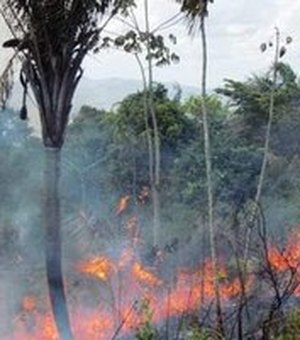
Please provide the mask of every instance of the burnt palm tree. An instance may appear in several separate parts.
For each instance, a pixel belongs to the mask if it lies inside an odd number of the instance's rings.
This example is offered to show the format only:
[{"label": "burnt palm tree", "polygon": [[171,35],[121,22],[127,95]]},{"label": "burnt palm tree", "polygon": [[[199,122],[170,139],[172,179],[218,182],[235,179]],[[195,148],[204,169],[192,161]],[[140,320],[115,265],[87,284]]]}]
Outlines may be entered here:
[{"label": "burnt palm tree", "polygon": [[210,239],[210,249],[213,268],[213,276],[216,306],[216,310],[218,322],[218,329],[222,336],[223,334],[223,323],[220,293],[218,279],[218,267],[216,243],[216,235],[214,219],[213,185],[212,184],[212,166],[211,155],[210,136],[207,105],[206,106],[207,98],[207,72],[208,54],[206,28],[205,21],[208,15],[208,5],[214,1],[212,0],[175,0],[181,4],[181,11],[186,15],[190,35],[192,35],[200,30],[202,46],[202,58],[201,93],[202,97],[200,110],[202,116],[204,135],[204,150],[205,156],[206,176],[208,211],[208,223]]},{"label": "burnt palm tree", "polygon": [[67,307],[63,281],[61,257],[61,226],[59,192],[58,187],[60,175],[60,152],[63,145],[74,93],[83,73],[81,65],[86,55],[98,45],[101,33],[111,19],[118,13],[126,11],[127,4],[132,4],[132,0],[1,0],[0,9],[2,16],[9,28],[12,36],[3,46],[15,49],[15,54],[0,79],[0,96],[3,106],[10,94],[14,77],[11,70],[17,57],[21,63],[20,79],[24,89],[23,104],[20,114],[21,119],[27,119],[26,99],[28,86],[30,86],[38,107],[42,130],[42,137],[46,152],[45,173],[45,182],[44,217],[46,233],[46,271],[51,305],[60,339],[72,339],[72,335]]}]

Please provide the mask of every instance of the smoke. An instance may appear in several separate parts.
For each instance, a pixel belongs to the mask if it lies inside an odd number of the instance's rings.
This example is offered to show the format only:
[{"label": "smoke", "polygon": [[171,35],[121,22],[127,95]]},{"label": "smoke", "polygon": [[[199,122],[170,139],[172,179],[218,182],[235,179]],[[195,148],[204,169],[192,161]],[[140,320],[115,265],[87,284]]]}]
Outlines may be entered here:
[{"label": "smoke", "polygon": [[[153,324],[163,332],[177,329],[186,315],[193,314],[200,318],[210,310],[213,294],[209,257],[209,243],[206,220],[205,197],[195,201],[189,191],[195,188],[184,185],[191,180],[191,175],[178,178],[164,187],[162,206],[162,228],[158,247],[152,247],[152,213],[150,188],[140,179],[147,168],[147,160],[137,149],[137,155],[129,153],[121,159],[126,161],[125,165],[112,162],[117,154],[110,143],[111,129],[105,124],[103,130],[89,129],[90,135],[70,129],[62,155],[62,161],[60,185],[64,273],[72,319],[79,337],[83,339],[87,329],[92,339],[104,329],[103,337],[116,331],[125,319],[129,320],[122,331],[125,338],[132,338],[140,325],[141,318],[148,308],[153,309]],[[0,339],[11,339],[15,333],[17,339],[26,339],[26,333],[33,339],[43,335],[47,340],[56,335],[47,298],[44,261],[44,234],[42,217],[43,185],[43,147],[27,125],[15,120],[16,112],[1,116],[0,146],[3,151],[0,156],[1,199],[0,214],[0,321]],[[238,201],[232,193],[234,187],[246,192],[250,186],[240,187],[241,180],[227,183],[221,175],[221,189],[215,194],[217,203],[215,221],[219,233],[217,237],[220,267],[220,281],[225,312],[230,314],[240,290],[236,274],[239,261],[234,255],[241,249],[233,247],[233,240],[243,241],[244,231],[236,228],[234,220],[242,220],[247,214],[247,206],[237,212],[232,204]],[[297,203],[298,186],[291,191],[291,183],[297,179],[298,160],[293,159],[285,176],[281,175],[273,186],[267,185],[264,215],[269,224],[284,235],[283,226],[290,226],[298,220]],[[192,157],[183,164],[179,162],[178,150],[167,148],[162,153],[167,160],[168,168],[177,160],[176,167],[172,175],[189,173]],[[258,284],[250,274],[245,284],[251,291],[259,288],[263,295],[251,305],[251,310],[263,305],[266,311],[269,305],[267,283]],[[248,165],[255,167],[248,171],[254,173],[260,157],[256,155],[252,158],[241,148],[238,155],[238,169],[247,169]],[[251,251],[251,264],[258,272],[261,268],[260,238],[255,234]],[[132,169],[126,168],[134,155],[139,160],[142,171],[135,178]],[[247,173],[234,173],[243,179],[253,178]],[[117,178],[119,170],[128,181],[123,183]],[[175,192],[183,187],[188,198]],[[197,178],[202,172],[201,166],[193,175]],[[150,308],[142,304],[150,299]],[[50,335],[45,335],[43,329],[47,329]],[[204,306],[201,314],[198,308]]]}]

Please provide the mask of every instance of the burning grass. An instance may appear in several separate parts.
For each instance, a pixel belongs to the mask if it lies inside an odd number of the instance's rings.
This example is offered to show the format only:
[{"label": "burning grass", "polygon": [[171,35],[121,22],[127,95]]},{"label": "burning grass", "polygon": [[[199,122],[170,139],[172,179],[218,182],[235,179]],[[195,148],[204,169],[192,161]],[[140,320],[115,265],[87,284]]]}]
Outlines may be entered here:
[{"label": "burning grass", "polygon": [[[214,300],[214,289],[212,264],[209,258],[195,267],[176,268],[171,278],[166,278],[160,275],[160,266],[146,266],[140,258],[137,246],[142,243],[138,238],[137,219],[131,217],[127,225],[129,234],[132,239],[117,257],[113,257],[103,253],[91,256],[74,264],[75,279],[83,285],[77,285],[76,292],[72,291],[74,285],[67,280],[68,296],[76,296],[76,302],[69,298],[72,326],[75,340],[100,340],[128,338],[132,338],[136,332],[145,322],[145,302],[150,313],[148,317],[152,324],[159,328],[170,322],[178,326],[184,317],[191,314],[199,316],[201,310],[210,310]],[[48,303],[33,295],[24,296],[21,304],[20,311],[14,322],[14,340],[57,340],[58,337]],[[226,265],[220,263],[218,275],[222,305],[233,314],[237,306],[243,302],[245,297],[257,295],[258,300],[271,286],[280,295],[281,284],[276,287],[268,284],[267,280],[262,291],[257,292],[257,282],[261,281],[258,268],[254,268],[241,278],[238,273],[232,274]],[[266,263],[273,279],[283,278],[286,272],[293,273],[293,288],[288,293],[296,297],[300,297],[300,268],[300,233],[299,228],[295,228],[289,236],[283,252],[273,245],[268,244]],[[124,203],[120,202],[118,209],[118,215]],[[92,284],[94,288],[90,291],[87,283]],[[80,294],[81,289],[86,290],[84,295]],[[43,311],[39,305],[44,305]]]}]

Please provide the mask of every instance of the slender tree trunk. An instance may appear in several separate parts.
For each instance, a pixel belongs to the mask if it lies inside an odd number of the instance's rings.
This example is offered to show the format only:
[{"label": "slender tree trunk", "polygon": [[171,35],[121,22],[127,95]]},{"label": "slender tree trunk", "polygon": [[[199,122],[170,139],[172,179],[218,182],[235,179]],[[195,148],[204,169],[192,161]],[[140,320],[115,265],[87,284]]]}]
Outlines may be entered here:
[{"label": "slender tree trunk", "polygon": [[59,193],[60,167],[60,148],[45,148],[45,168],[44,173],[45,189],[44,214],[46,230],[46,272],[49,290],[50,301],[60,340],[71,340],[72,336],[70,322],[68,314],[62,271],[62,258],[61,231],[60,200]]},{"label": "slender tree trunk", "polygon": [[261,198],[263,185],[268,162],[269,147],[270,143],[271,131],[273,121],[274,111],[274,101],[275,91],[277,79],[277,69],[279,58],[279,53],[280,33],[277,27],[276,29],[275,27],[276,33],[275,52],[273,69],[272,82],[270,94],[269,112],[269,116],[267,126],[265,138],[264,150],[264,154],[259,177],[256,193],[254,200],[254,204],[250,212],[249,218],[246,222],[245,228],[247,228],[246,233],[244,247],[242,271],[241,272],[241,286],[242,290],[239,309],[238,313],[239,327],[239,339],[242,339],[242,326],[243,322],[242,313],[245,306],[246,293],[245,288],[245,282],[247,274],[248,269],[249,251],[251,240],[251,236],[252,232],[258,213],[258,208]]},{"label": "slender tree trunk", "polygon": [[276,33],[275,52],[273,69],[271,90],[270,92],[269,115],[268,120],[265,137],[264,152],[263,159],[256,192],[253,209],[252,208],[247,226],[247,230],[245,244],[244,258],[245,268],[245,273],[247,270],[247,266],[252,229],[258,213],[258,206],[260,202],[261,198],[263,185],[265,178],[266,170],[268,163],[269,150],[271,134],[271,130],[273,122],[274,112],[274,101],[275,93],[278,71],[279,51],[280,37],[280,33],[277,27],[275,27]]},{"label": "slender tree trunk", "polygon": [[154,143],[154,185],[152,194],[153,204],[153,230],[154,246],[157,246],[158,242],[159,235],[160,229],[160,197],[159,193],[160,181],[160,167],[161,163],[160,144],[160,139],[159,135],[158,124],[155,110],[154,106],[153,95],[153,63],[150,46],[150,32],[149,13],[148,0],[144,0],[145,11],[145,15],[146,33],[148,36],[147,44],[148,76],[148,106],[150,113],[153,125]]},{"label": "slender tree trunk", "polygon": [[222,311],[218,278],[218,267],[216,249],[215,231],[213,205],[212,173],[211,155],[210,136],[206,101],[207,97],[206,89],[207,73],[207,42],[205,26],[205,18],[202,14],[201,21],[201,29],[202,51],[203,58],[202,73],[202,93],[201,108],[203,120],[204,138],[205,165],[206,167],[207,192],[208,204],[208,220],[210,243],[211,258],[213,269],[213,278],[215,295],[216,303],[216,307],[218,327],[218,331],[224,336],[223,324]]},{"label": "slender tree trunk", "polygon": [[153,141],[150,129],[148,120],[149,116],[148,99],[148,93],[147,82],[144,68],[140,58],[137,54],[135,56],[139,66],[141,73],[143,85],[143,101],[144,119],[146,132],[148,149],[149,173],[149,179],[152,193],[155,189],[154,178],[154,170]]}]

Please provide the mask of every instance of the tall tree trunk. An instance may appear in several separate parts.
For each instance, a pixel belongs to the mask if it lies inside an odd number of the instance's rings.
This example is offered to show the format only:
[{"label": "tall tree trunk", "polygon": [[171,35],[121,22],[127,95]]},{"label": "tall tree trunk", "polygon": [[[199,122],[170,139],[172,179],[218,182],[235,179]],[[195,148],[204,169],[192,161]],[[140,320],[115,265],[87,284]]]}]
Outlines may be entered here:
[{"label": "tall tree trunk", "polygon": [[160,139],[159,135],[158,124],[155,110],[154,106],[153,95],[153,63],[150,46],[150,34],[149,11],[148,0],[144,0],[145,12],[145,16],[146,34],[148,35],[147,46],[148,73],[148,106],[150,113],[153,125],[154,143],[154,184],[152,193],[153,207],[153,232],[154,246],[158,245],[159,234],[160,230],[160,197],[159,193],[160,185],[160,168],[161,164],[160,143]]},{"label": "tall tree trunk", "polygon": [[147,140],[148,151],[149,173],[149,180],[151,188],[151,192],[154,192],[155,188],[154,177],[154,163],[153,140],[150,129],[148,120],[149,118],[148,96],[148,92],[147,81],[145,71],[141,60],[137,53],[135,56],[140,69],[142,78],[143,86],[143,102],[144,118]]},{"label": "tall tree trunk", "polygon": [[250,213],[249,220],[246,227],[247,227],[246,237],[244,251],[244,264],[245,268],[244,272],[247,272],[247,267],[249,251],[252,230],[258,213],[258,206],[260,202],[261,198],[263,185],[267,168],[270,145],[271,131],[273,122],[274,112],[274,101],[275,93],[278,71],[279,53],[280,43],[280,33],[278,28],[276,27],[276,33],[275,50],[273,70],[272,78],[272,82],[270,94],[269,113],[268,120],[265,137],[264,149],[264,153],[258,183],[255,197],[254,201],[254,205]]},{"label": "tall tree trunk", "polygon": [[202,93],[201,108],[203,120],[204,138],[205,165],[206,167],[207,194],[208,204],[208,220],[210,244],[211,258],[213,269],[213,276],[214,288],[216,303],[216,309],[218,326],[218,330],[222,336],[224,335],[222,311],[220,293],[218,278],[218,267],[216,250],[215,229],[214,221],[213,200],[212,175],[211,153],[210,138],[210,133],[209,128],[207,107],[206,103],[207,97],[206,89],[207,73],[207,42],[205,26],[205,17],[206,16],[202,15],[201,20],[201,30],[202,52],[203,57],[202,74]]},{"label": "tall tree trunk", "polygon": [[45,148],[45,167],[44,172],[45,190],[44,213],[46,232],[46,272],[49,290],[50,301],[60,340],[71,340],[72,336],[70,322],[68,314],[62,271],[62,255],[61,232],[60,198],[59,191],[60,169],[61,165],[60,154],[60,148]]}]

